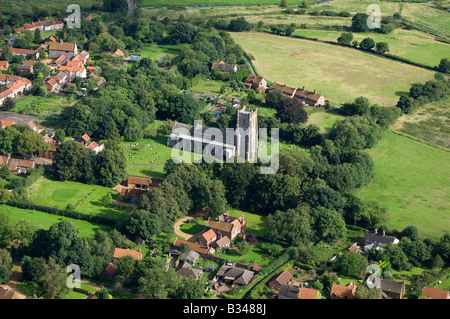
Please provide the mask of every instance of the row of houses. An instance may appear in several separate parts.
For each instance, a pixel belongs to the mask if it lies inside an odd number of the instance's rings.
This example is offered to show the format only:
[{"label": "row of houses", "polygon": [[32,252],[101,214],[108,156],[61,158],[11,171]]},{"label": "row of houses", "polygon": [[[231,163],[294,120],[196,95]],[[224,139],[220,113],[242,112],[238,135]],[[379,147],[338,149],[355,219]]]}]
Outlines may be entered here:
[{"label": "row of houses", "polygon": [[0,105],[2,105],[7,98],[13,98],[19,95],[25,94],[31,90],[32,85],[31,81],[25,78],[18,76],[6,74],[0,74],[0,84],[4,85],[4,87],[0,88]]},{"label": "row of houses", "polygon": [[42,31],[50,31],[59,30],[64,28],[64,22],[57,20],[46,21],[42,21],[38,20],[37,22],[26,23],[24,24],[20,27],[14,29],[15,32],[18,33],[25,31],[29,31],[33,32],[37,29],[41,30]]}]

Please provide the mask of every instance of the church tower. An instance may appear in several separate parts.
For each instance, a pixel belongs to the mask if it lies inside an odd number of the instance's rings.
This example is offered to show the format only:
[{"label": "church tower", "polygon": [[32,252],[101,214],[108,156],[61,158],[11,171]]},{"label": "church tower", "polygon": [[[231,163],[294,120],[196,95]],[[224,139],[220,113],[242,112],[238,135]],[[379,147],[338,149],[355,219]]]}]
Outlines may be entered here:
[{"label": "church tower", "polygon": [[248,110],[244,107],[242,110],[238,111],[237,116],[237,129],[236,152],[236,156],[244,159],[250,162],[256,162],[258,155],[258,124],[257,109],[252,110]]}]

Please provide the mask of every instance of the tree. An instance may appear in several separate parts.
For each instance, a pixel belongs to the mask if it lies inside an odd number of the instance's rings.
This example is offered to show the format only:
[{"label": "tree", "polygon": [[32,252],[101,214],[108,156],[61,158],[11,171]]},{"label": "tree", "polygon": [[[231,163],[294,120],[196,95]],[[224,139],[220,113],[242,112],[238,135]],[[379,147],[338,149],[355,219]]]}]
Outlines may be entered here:
[{"label": "tree", "polygon": [[306,123],[308,119],[308,115],[302,104],[298,100],[285,98],[280,101],[277,107],[277,115],[282,123],[286,122],[295,124],[302,123]]},{"label": "tree", "polygon": [[418,106],[418,105],[417,101],[410,97],[405,95],[402,95],[399,99],[396,106],[402,110],[404,114],[411,114]]},{"label": "tree", "polygon": [[281,0],[280,5],[280,7],[287,7],[288,3],[288,1],[286,0]]},{"label": "tree", "polygon": [[376,46],[375,41],[371,38],[366,38],[362,40],[359,45],[359,48],[363,50],[369,51]]},{"label": "tree", "polygon": [[388,43],[384,42],[379,42],[377,43],[376,44],[376,52],[380,54],[384,54],[389,51],[389,47]]},{"label": "tree", "polygon": [[13,231],[9,216],[2,212],[0,212],[0,248],[6,247],[10,244]]},{"label": "tree", "polygon": [[318,235],[328,241],[332,241],[341,240],[345,238],[347,230],[346,229],[345,223],[342,217],[338,212],[321,207],[319,207],[316,214],[318,217]]},{"label": "tree", "polygon": [[187,277],[182,280],[181,283],[176,290],[174,297],[176,299],[200,299],[203,297],[204,291],[204,285],[201,281],[191,277]]},{"label": "tree", "polygon": [[70,288],[68,287],[66,282],[67,278],[67,274],[65,270],[61,268],[51,256],[46,265],[46,269],[45,274],[43,280],[43,286],[45,293],[45,297],[49,299],[62,299],[70,292]]},{"label": "tree", "polygon": [[166,270],[165,265],[165,261],[161,259],[155,259],[151,260],[151,264],[149,268],[145,270],[143,276],[138,279],[138,291],[141,296],[145,299],[164,299],[168,297],[173,296],[176,292],[179,286],[181,281],[181,277],[177,274],[173,268]]},{"label": "tree", "polygon": [[353,39],[353,34],[350,32],[346,32],[342,33],[338,39],[337,38],[338,43],[345,45],[350,46]]},{"label": "tree", "polygon": [[160,229],[160,223],[158,219],[155,215],[148,212],[144,210],[137,210],[129,219],[126,225],[126,229],[131,238],[136,238],[134,237],[139,236],[146,240],[151,239],[155,234],[159,234],[161,230]]},{"label": "tree", "polygon": [[360,275],[365,272],[368,265],[368,261],[365,257],[358,253],[347,251],[342,254],[338,259],[337,263],[336,268],[341,275],[357,278],[364,277]]},{"label": "tree", "polygon": [[243,17],[241,17],[234,19],[230,20],[229,26],[228,28],[230,31],[237,32],[249,31],[250,29],[250,25],[248,21]]},{"label": "tree", "polygon": [[57,143],[62,143],[65,139],[66,135],[65,130],[61,129],[56,129],[54,139],[55,137],[55,141],[59,142]]},{"label": "tree", "polygon": [[109,192],[103,196],[100,201],[103,206],[107,207],[113,203],[113,199],[110,192]]},{"label": "tree", "polygon": [[265,99],[267,107],[272,108],[278,108],[278,106],[280,102],[283,98],[283,92],[277,89],[273,89],[275,90],[270,90],[268,94],[267,92]]},{"label": "tree", "polygon": [[363,283],[357,286],[355,294],[353,297],[355,299],[381,299],[381,290],[376,288],[370,288],[368,287]]},{"label": "tree", "polygon": [[12,258],[8,250],[7,250],[3,248],[1,249],[0,250],[0,284],[6,284],[10,279],[12,274],[11,270],[13,265],[12,262]]},{"label": "tree", "polygon": [[169,39],[172,44],[187,43],[191,43],[196,32],[195,28],[190,24],[188,23],[182,22],[178,22],[169,34]]},{"label": "tree", "polygon": [[95,162],[95,170],[98,183],[103,186],[112,187],[116,186],[120,182],[126,179],[126,160],[123,152],[109,149],[105,149],[96,155]]},{"label": "tree", "polygon": [[391,244],[389,244],[384,246],[385,251],[385,255],[388,257],[393,269],[400,270],[407,270],[411,267],[408,263],[408,258],[402,249],[399,245]]},{"label": "tree", "polygon": [[82,144],[75,141],[67,141],[62,143],[57,149],[54,156],[52,166],[56,179],[63,181],[69,180],[73,181],[77,181],[81,179],[83,175],[81,168],[84,167],[84,160],[87,155],[88,151]]},{"label": "tree", "polygon": [[3,108],[8,111],[14,108],[15,107],[15,103],[11,97],[7,97],[7,99],[6,97],[3,103]]},{"label": "tree", "polygon": [[39,28],[37,28],[35,29],[34,38],[34,43],[36,44],[40,44],[42,41],[41,33]]},{"label": "tree", "polygon": [[370,17],[365,13],[358,13],[354,15],[352,19],[352,23],[351,30],[354,32],[365,32],[368,30],[367,23],[367,19]]},{"label": "tree", "polygon": [[441,59],[439,64],[437,68],[438,70],[439,71],[445,73],[450,73],[450,60],[446,58],[442,58],[444,59]]},{"label": "tree", "polygon": [[127,8],[128,2],[125,0],[104,0],[103,3],[103,9],[108,12],[115,12],[120,10],[124,10]]},{"label": "tree", "polygon": [[21,265],[24,280],[31,281],[35,281],[35,282],[39,281],[45,276],[46,270],[46,262],[44,258],[40,257],[36,257],[32,258],[28,256],[24,256],[22,260]]},{"label": "tree", "polygon": [[409,238],[413,241],[417,240],[417,239],[419,235],[419,231],[417,227],[413,225],[412,225],[404,228],[402,232],[402,236],[405,236]]}]

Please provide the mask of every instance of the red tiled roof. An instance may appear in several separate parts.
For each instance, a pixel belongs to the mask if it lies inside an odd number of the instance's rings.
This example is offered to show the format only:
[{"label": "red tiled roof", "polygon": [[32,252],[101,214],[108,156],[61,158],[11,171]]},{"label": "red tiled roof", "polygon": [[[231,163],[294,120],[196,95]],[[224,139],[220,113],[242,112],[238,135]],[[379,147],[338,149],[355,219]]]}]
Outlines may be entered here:
[{"label": "red tiled roof", "polygon": [[142,259],[142,253],[139,252],[134,250],[124,249],[119,248],[115,248],[115,251],[113,257],[116,258],[120,258],[126,256],[131,256],[135,259]]},{"label": "red tiled roof", "polygon": [[356,288],[353,282],[351,282],[345,286],[334,284],[332,287],[330,295],[332,297],[344,299],[352,299],[355,292]]},{"label": "red tiled roof", "polygon": [[175,242],[174,241],[174,246],[179,247],[180,244],[182,243],[186,243],[189,247],[192,250],[198,253],[203,254],[207,254],[208,252],[208,250],[206,246],[199,245],[192,242],[190,242],[177,238]]},{"label": "red tiled roof", "polygon": [[128,184],[133,184],[146,185],[150,185],[151,183],[151,179],[149,178],[141,177],[129,176],[128,179]]},{"label": "red tiled roof", "polygon": [[4,70],[8,69],[9,65],[8,61],[0,61],[0,70]]},{"label": "red tiled roof", "polygon": [[202,236],[208,241],[206,242],[212,242],[216,237],[217,239],[217,236],[213,229],[209,229],[209,230],[203,233],[202,232]]},{"label": "red tiled roof", "polygon": [[51,42],[49,45],[49,50],[72,52],[75,50],[75,43],[63,42],[62,44],[59,42]]},{"label": "red tiled roof", "polygon": [[450,299],[448,291],[434,288],[428,287],[423,288],[422,297],[424,297],[432,299]]},{"label": "red tiled roof", "polygon": [[303,287],[299,289],[298,299],[317,299],[317,298],[319,291],[315,289]]}]

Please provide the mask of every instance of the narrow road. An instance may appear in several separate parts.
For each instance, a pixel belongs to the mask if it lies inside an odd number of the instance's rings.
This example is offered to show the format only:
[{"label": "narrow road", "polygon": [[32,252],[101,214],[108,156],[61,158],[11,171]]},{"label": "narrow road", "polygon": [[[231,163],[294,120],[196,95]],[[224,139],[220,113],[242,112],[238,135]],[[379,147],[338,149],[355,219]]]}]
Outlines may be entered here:
[{"label": "narrow road", "polygon": [[246,60],[246,61],[250,68],[252,72],[252,74],[257,75],[257,73],[256,73],[250,60],[248,59],[246,54],[245,53],[244,57]]},{"label": "narrow road", "polygon": [[128,11],[126,15],[126,18],[128,18],[134,15],[135,9],[136,9],[136,5],[134,0],[128,0]]}]

